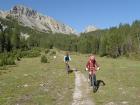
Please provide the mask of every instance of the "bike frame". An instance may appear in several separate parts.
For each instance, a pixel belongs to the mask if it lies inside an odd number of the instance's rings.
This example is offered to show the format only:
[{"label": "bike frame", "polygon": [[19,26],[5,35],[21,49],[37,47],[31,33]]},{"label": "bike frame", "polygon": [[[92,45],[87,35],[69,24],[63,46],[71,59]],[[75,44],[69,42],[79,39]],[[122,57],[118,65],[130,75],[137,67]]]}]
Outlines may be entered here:
[{"label": "bike frame", "polygon": [[67,61],[66,64],[66,68],[68,74],[70,70],[70,68],[69,63]]},{"label": "bike frame", "polygon": [[93,88],[93,92],[97,91],[96,90],[95,81],[96,83],[96,75],[92,72],[94,71],[91,71],[90,78],[90,84]]}]

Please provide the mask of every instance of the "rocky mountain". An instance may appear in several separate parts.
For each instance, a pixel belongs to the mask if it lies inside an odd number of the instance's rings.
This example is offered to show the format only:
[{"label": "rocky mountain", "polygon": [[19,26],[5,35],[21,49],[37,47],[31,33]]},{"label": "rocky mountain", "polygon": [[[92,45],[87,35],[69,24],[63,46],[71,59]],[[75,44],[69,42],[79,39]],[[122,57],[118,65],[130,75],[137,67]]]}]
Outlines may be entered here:
[{"label": "rocky mountain", "polygon": [[84,33],[86,33],[98,30],[98,28],[94,27],[96,26],[90,25],[86,27]]},{"label": "rocky mountain", "polygon": [[31,27],[31,28],[39,30],[45,32],[61,33],[68,34],[76,34],[76,31],[74,29],[67,25],[59,22],[54,19],[51,17],[43,15],[37,12],[37,11],[30,8],[28,8],[24,6],[20,5],[17,5],[15,6],[9,11],[8,12],[0,11],[0,17],[6,18],[7,16],[11,16],[15,18],[22,24],[25,26]]},{"label": "rocky mountain", "polygon": [[1,10],[0,11],[0,17],[5,18],[7,14],[8,13]]}]

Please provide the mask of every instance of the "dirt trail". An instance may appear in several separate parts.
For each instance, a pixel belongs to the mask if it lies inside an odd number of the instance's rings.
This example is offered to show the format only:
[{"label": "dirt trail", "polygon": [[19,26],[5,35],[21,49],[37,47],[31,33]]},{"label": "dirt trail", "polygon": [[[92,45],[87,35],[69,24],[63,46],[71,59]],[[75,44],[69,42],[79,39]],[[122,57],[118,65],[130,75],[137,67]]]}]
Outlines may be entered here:
[{"label": "dirt trail", "polygon": [[95,105],[95,104],[90,98],[89,93],[92,92],[89,87],[89,85],[86,78],[85,77],[80,71],[76,71],[78,72],[75,71],[75,88],[73,95],[73,101],[72,105]]}]

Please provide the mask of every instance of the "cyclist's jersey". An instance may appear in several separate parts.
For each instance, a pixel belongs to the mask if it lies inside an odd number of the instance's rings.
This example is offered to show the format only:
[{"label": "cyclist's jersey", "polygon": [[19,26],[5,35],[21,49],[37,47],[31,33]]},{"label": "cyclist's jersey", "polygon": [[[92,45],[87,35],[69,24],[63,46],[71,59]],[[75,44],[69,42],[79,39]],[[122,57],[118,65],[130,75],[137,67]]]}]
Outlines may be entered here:
[{"label": "cyclist's jersey", "polygon": [[87,67],[89,71],[93,71],[95,75],[96,72],[96,68],[95,70],[96,65],[98,68],[99,66],[94,58],[94,60],[89,59],[86,65],[86,67]]},{"label": "cyclist's jersey", "polygon": [[71,60],[70,56],[64,56],[64,62],[66,62],[71,61]]},{"label": "cyclist's jersey", "polygon": [[96,60],[89,60],[87,63],[86,67],[90,70],[94,68],[95,68],[96,64]]}]

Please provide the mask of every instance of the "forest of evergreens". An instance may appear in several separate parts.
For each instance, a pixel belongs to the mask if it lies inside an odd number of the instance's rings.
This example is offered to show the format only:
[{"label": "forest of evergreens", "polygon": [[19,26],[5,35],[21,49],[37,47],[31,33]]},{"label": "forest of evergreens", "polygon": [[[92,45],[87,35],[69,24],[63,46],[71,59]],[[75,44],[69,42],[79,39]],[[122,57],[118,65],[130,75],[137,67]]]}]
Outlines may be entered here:
[{"label": "forest of evergreens", "polygon": [[[134,21],[131,25],[127,24],[121,24],[117,27],[112,27],[108,29],[100,30],[93,32],[92,32],[85,34],[81,34],[79,41],[79,51],[85,53],[94,52],[92,53],[99,54],[101,56],[105,56],[107,55],[112,57],[115,58],[122,55],[128,55],[130,53],[139,53],[140,49],[140,21]],[[82,46],[83,45],[85,46]]]},{"label": "forest of evergreens", "polygon": [[[7,19],[4,19],[0,18],[0,53],[9,52],[15,51],[20,49],[22,51],[29,50],[35,47],[41,47],[49,49],[52,49],[53,47],[57,48],[61,50],[72,51],[74,51],[82,53],[91,53],[98,54],[101,56],[109,56],[115,58],[124,55],[128,55],[131,53],[139,54],[140,48],[140,21],[134,21],[131,25],[129,24],[120,24],[119,26],[108,28],[110,29],[102,29],[92,32],[87,33],[83,33],[82,32],[80,36],[74,35],[67,35],[58,33],[54,34],[50,32],[51,33],[46,33],[35,30],[28,27],[25,27],[21,25],[15,20],[10,17],[7,17]],[[21,36],[21,32],[29,35],[31,36],[27,39]]]}]

